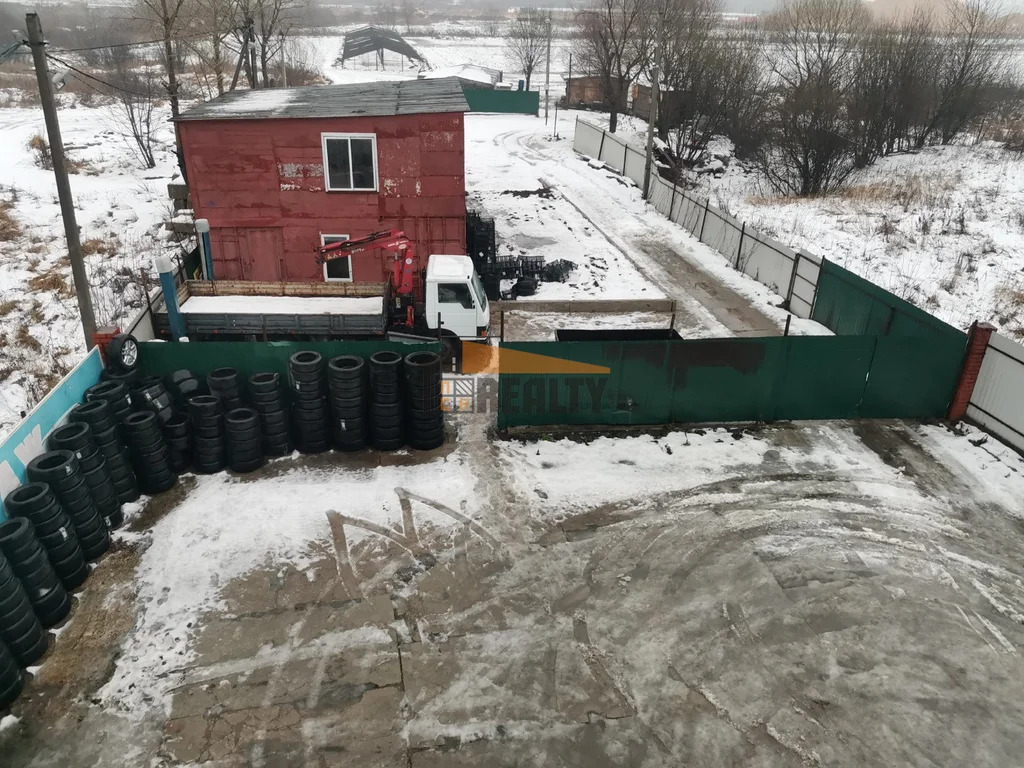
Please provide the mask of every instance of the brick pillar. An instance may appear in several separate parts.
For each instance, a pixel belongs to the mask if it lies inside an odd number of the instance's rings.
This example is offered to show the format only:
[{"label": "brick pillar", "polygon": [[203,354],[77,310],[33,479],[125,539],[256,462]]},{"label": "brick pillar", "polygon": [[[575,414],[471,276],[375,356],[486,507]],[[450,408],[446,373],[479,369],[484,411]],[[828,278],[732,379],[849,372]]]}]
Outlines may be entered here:
[{"label": "brick pillar", "polygon": [[120,328],[113,326],[104,326],[97,329],[93,337],[94,345],[100,349],[102,359],[106,362],[106,355],[108,346],[113,337],[121,333]]},{"label": "brick pillar", "polygon": [[954,422],[959,421],[964,418],[968,405],[973,394],[974,389],[991,335],[996,329],[991,324],[974,322],[969,330],[965,357],[956,389],[948,412],[947,419]]}]

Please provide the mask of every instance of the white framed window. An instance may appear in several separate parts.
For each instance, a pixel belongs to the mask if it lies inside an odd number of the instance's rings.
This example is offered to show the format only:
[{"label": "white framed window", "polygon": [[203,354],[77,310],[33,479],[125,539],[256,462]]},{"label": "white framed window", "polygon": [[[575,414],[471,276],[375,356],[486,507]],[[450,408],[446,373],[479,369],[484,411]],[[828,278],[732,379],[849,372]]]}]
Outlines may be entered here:
[{"label": "white framed window", "polygon": [[[346,256],[333,259],[324,263],[324,277],[325,281],[352,282],[351,259],[351,255]],[[331,234],[320,234],[321,245],[328,245],[339,242],[346,241],[350,239],[349,235]]]},{"label": "white framed window", "polygon": [[343,133],[322,133],[325,189],[329,191],[378,191],[376,138],[375,134]]}]

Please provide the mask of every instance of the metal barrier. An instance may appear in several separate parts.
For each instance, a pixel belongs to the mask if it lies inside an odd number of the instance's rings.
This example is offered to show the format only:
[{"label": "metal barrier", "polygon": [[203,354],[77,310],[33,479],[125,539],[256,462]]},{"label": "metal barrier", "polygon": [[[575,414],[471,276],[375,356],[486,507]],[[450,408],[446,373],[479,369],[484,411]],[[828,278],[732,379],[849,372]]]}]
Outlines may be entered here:
[{"label": "metal barrier", "polygon": [[503,91],[466,88],[464,94],[471,112],[508,113],[528,114],[535,116],[539,114],[539,91]]},{"label": "metal barrier", "polygon": [[[44,451],[44,439],[54,427],[60,425],[71,408],[82,400],[86,389],[98,382],[103,366],[99,350],[95,348],[44,397],[0,444],[0,500],[26,480],[26,466],[31,460]],[[0,521],[6,518],[0,505]]]}]

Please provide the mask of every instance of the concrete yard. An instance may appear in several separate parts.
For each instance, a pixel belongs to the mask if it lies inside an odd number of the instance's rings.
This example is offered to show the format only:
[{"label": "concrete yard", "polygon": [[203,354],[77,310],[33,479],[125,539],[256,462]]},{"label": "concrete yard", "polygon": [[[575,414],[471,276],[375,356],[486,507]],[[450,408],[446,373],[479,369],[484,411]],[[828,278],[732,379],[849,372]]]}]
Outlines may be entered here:
[{"label": "concrete yard", "polygon": [[472,766],[1019,766],[1024,742],[1024,583],[1024,460],[991,440],[908,423],[826,424],[523,441],[489,439],[481,416],[464,415],[456,442],[430,454],[295,456],[248,476],[184,477],[176,490],[148,502],[94,571],[53,648],[0,730],[3,768],[184,766],[409,767]]}]

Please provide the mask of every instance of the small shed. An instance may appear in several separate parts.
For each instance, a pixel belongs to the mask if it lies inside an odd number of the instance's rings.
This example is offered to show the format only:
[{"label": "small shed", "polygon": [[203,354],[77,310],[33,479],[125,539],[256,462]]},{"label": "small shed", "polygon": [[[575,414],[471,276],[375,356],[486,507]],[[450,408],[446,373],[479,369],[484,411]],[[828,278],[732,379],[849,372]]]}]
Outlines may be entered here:
[{"label": "small shed", "polygon": [[[659,129],[666,130],[677,126],[686,120],[690,119],[689,101],[685,92],[680,91],[663,89],[660,93]],[[633,86],[630,114],[645,120],[649,119],[651,100],[651,86],[638,83]]]},{"label": "small shed", "polygon": [[481,89],[493,90],[503,79],[503,73],[499,70],[472,64],[463,64],[419,72],[418,79],[441,79],[449,77],[456,77],[464,90]]},{"label": "small shed", "polygon": [[[605,93],[606,88],[602,78],[597,76],[564,77],[566,84],[566,106],[570,108],[594,108],[605,109],[611,104],[612,98]],[[619,94],[619,111],[625,111],[628,94],[627,84],[620,81],[618,90]],[[612,82],[618,82],[617,78]]]},{"label": "small shed", "polygon": [[182,113],[175,123],[182,145],[194,216],[210,220],[214,275],[219,279],[312,281],[377,279],[381,268],[340,258],[322,266],[313,253],[316,246],[385,229],[403,229],[423,253],[465,253],[465,217],[464,114],[469,108],[456,78],[230,92]]}]

